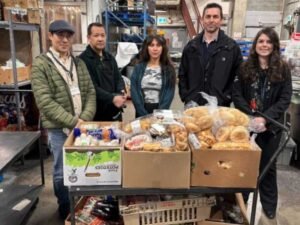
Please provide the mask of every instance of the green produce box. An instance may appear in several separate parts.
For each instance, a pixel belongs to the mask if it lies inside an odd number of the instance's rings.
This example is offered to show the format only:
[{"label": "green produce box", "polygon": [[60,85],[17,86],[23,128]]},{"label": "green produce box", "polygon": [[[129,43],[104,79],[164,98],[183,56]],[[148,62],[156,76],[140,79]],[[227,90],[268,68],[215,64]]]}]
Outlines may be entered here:
[{"label": "green produce box", "polygon": [[72,132],[67,139],[64,145],[63,152],[64,174],[64,185],[68,186],[95,185],[121,185],[121,146],[74,146],[74,137]]}]

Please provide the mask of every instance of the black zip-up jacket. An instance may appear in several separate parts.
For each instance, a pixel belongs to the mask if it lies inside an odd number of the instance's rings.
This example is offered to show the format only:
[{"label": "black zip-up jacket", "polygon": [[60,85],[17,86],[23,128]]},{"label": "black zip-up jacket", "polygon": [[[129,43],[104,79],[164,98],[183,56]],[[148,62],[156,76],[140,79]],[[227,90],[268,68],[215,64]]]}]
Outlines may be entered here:
[{"label": "black zip-up jacket", "polygon": [[121,111],[113,103],[113,99],[116,95],[120,94],[122,90],[125,90],[124,82],[119,72],[117,64],[115,58],[109,53],[103,50],[103,56],[102,61],[99,55],[89,46],[87,46],[86,50],[79,56],[85,63],[87,67],[94,85],[96,91],[97,103],[97,109],[94,120],[97,121],[112,121],[116,119],[112,118],[117,115]]},{"label": "black zip-up jacket", "polygon": [[[285,110],[287,110],[291,101],[292,91],[292,87],[291,74],[287,65],[284,72],[286,79],[282,81],[274,82],[270,82],[269,88],[265,86],[266,90],[262,90],[266,93],[263,102],[263,108],[262,113],[266,114],[269,117],[283,124]],[[255,112],[251,108],[251,101],[254,95],[255,89],[252,84],[252,83],[244,81],[240,75],[238,75],[234,83],[232,97],[235,107],[246,113],[246,114],[256,116]],[[277,132],[279,129],[267,121],[266,127],[269,131],[273,131]]]},{"label": "black zip-up jacket", "polygon": [[236,42],[230,38],[220,29],[216,45],[216,46],[208,59],[208,64],[203,65],[202,57],[204,57],[200,46],[203,40],[204,31],[189,42],[184,48],[179,71],[179,94],[181,99],[185,104],[192,100],[196,102],[200,105],[205,105],[207,102],[198,92],[205,92],[210,95],[217,97],[218,105],[223,106],[229,106],[231,102],[232,85],[238,69],[242,61],[242,57],[240,49]]}]

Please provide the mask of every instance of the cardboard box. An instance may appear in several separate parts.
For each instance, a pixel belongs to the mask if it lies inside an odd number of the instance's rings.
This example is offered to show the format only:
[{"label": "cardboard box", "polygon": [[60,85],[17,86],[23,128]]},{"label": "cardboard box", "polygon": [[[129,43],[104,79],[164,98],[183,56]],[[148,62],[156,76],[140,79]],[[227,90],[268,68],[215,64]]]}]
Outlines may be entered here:
[{"label": "cardboard box", "polygon": [[5,7],[20,7],[25,9],[30,8],[38,8],[38,0],[2,0],[2,3],[3,1]]},{"label": "cardboard box", "polygon": [[4,7],[18,7],[18,0],[2,0],[2,1],[4,5]]},{"label": "cardboard box", "polygon": [[232,223],[219,222],[215,221],[201,221],[196,224],[198,225],[232,225]]},{"label": "cardboard box", "polygon": [[[14,80],[13,71],[12,69],[5,69],[5,70],[0,67],[0,84],[3,85],[7,85],[14,84]],[[30,64],[29,66],[17,68],[17,76],[18,82],[28,80],[30,80],[31,68]]]},{"label": "cardboard box", "polygon": [[259,168],[261,153],[261,149],[247,151],[245,150],[192,150],[192,161],[191,182],[191,186],[215,187],[234,188],[255,188],[257,184],[257,180],[259,173]]},{"label": "cardboard box", "polygon": [[[121,147],[122,143],[117,146],[73,146],[74,140],[74,136],[72,132],[67,139],[64,145],[63,150],[64,174],[64,185],[68,186],[79,185],[121,185]],[[111,124],[111,122],[86,122],[83,124],[98,124],[102,127],[103,126],[107,126]]]},{"label": "cardboard box", "polygon": [[24,8],[36,8],[40,7],[38,5],[38,0],[17,0],[19,7]]},{"label": "cardboard box", "polygon": [[190,167],[191,153],[190,151],[182,152],[142,152],[128,151],[122,150],[122,158],[123,172],[122,170],[123,187],[128,188],[190,188]]},{"label": "cardboard box", "polygon": [[4,19],[5,21],[9,21],[10,19],[10,11],[11,13],[11,18],[12,22],[16,22],[27,23],[28,20],[27,9],[11,7],[4,7]]},{"label": "cardboard box", "polygon": [[[74,210],[74,212],[76,212],[81,209],[83,209],[84,206],[88,197],[81,197],[76,204]],[[65,220],[65,225],[71,225],[71,215],[69,214]]]},{"label": "cardboard box", "polygon": [[27,9],[28,23],[33,24],[40,24],[41,22],[40,10],[38,9]]}]

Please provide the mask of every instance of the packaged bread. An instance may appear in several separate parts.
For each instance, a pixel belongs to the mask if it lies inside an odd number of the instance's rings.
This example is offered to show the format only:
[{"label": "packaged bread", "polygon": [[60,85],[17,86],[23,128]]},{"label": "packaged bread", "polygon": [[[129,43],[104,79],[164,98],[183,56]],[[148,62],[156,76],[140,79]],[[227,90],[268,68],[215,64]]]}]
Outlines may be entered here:
[{"label": "packaged bread", "polygon": [[158,152],[162,150],[161,147],[162,149],[161,143],[157,142],[154,142],[150,143],[143,143],[143,151],[147,151]]},{"label": "packaged bread", "polygon": [[210,147],[217,142],[216,141],[216,140],[211,130],[209,128],[208,130],[200,131],[201,132],[197,133],[197,136],[201,143],[204,142],[209,146],[207,147]]},{"label": "packaged bread", "polygon": [[184,115],[190,116],[196,118],[198,118],[204,116],[210,115],[208,107],[204,106],[200,106],[196,107],[190,108],[184,111]]},{"label": "packaged bread", "polygon": [[230,135],[233,128],[233,126],[220,126],[215,135],[217,141],[220,142],[228,141],[230,139]]},{"label": "packaged bread", "polygon": [[212,150],[252,150],[253,148],[252,144],[248,141],[249,142],[233,142],[227,141],[225,142],[219,142],[215,143],[212,147]]},{"label": "packaged bread", "polygon": [[219,126],[243,126],[247,127],[249,125],[249,121],[250,121],[248,116],[239,110],[234,108],[224,107],[220,107],[213,113],[214,115],[214,121],[215,125]]},{"label": "packaged bread", "polygon": [[144,117],[146,118],[141,118],[133,121],[129,123],[124,126],[123,131],[127,133],[138,133],[142,131],[147,131],[151,126],[151,121],[150,117]]},{"label": "packaged bread", "polygon": [[200,130],[206,130],[211,128],[213,124],[213,117],[210,115],[204,115],[206,116],[197,117],[196,119],[196,123]]},{"label": "packaged bread", "polygon": [[189,133],[196,133],[200,131],[201,130],[199,126],[196,123],[196,119],[194,117],[188,116],[183,116],[181,119],[181,121],[184,125],[186,129]]},{"label": "packaged bread", "polygon": [[243,126],[235,126],[237,127],[233,127],[231,132],[230,135],[230,140],[233,142],[245,142],[249,141],[250,135],[248,129]]}]

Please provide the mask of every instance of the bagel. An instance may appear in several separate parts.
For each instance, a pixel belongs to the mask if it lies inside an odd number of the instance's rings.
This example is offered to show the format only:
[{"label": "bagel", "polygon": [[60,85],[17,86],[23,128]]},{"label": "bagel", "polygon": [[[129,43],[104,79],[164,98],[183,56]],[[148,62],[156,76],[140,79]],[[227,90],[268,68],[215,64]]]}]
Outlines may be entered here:
[{"label": "bagel", "polygon": [[250,142],[238,142],[240,143],[235,142],[231,142],[227,141],[228,142],[221,142],[215,143],[212,147],[213,150],[252,150],[253,148]]},{"label": "bagel", "polygon": [[237,126],[233,128],[230,134],[230,140],[233,142],[245,142],[249,141],[250,135],[248,129],[243,126]]},{"label": "bagel", "polygon": [[217,141],[219,142],[223,142],[229,140],[231,132],[233,128],[232,126],[223,126],[221,127],[220,127],[217,131],[215,135]]}]

